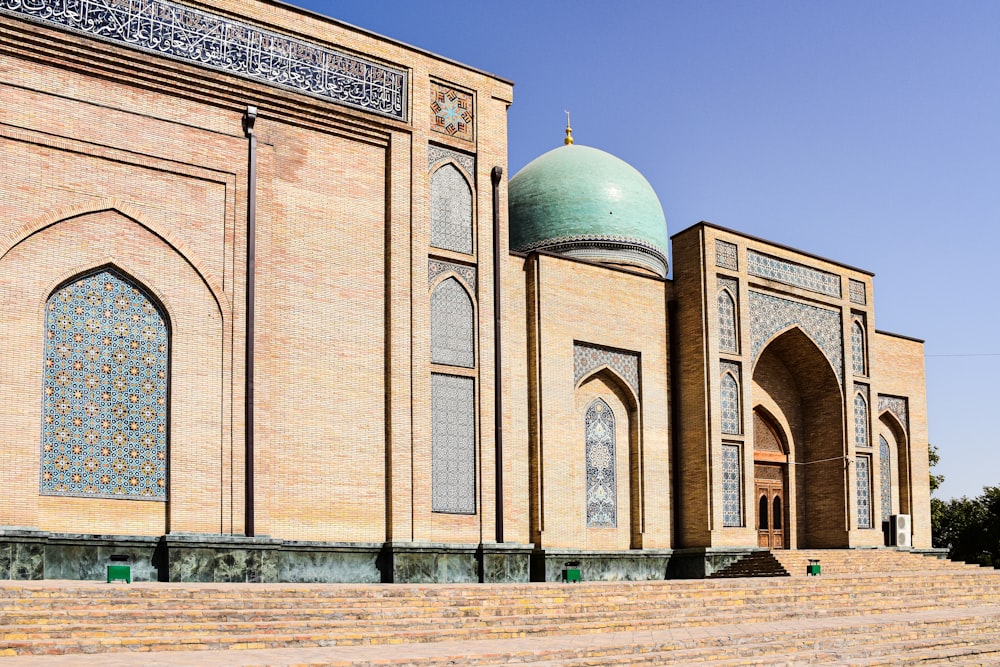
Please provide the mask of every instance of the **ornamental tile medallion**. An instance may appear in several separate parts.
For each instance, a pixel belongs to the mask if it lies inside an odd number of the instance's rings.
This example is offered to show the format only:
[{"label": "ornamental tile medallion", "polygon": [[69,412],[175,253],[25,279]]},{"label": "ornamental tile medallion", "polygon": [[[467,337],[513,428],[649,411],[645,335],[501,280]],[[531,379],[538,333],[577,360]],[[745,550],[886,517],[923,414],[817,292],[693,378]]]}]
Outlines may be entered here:
[{"label": "ornamental tile medallion", "polygon": [[80,279],[54,292],[46,303],[40,471],[40,493],[47,495],[150,500],[166,500],[168,332],[163,316],[143,290],[113,270],[105,270]]},{"label": "ornamental tile medallion", "polygon": [[453,137],[469,141],[474,139],[474,126],[473,95],[443,84],[432,82],[430,108],[433,115],[431,126],[431,130]]},{"label": "ornamental tile medallion", "polygon": [[843,347],[841,317],[840,311],[823,308],[751,290],[749,294],[750,326],[752,357],[755,361],[765,344],[775,335],[792,326],[798,326],[814,341],[829,361],[839,381],[843,383]]},{"label": "ornamental tile medallion", "polygon": [[318,97],[358,109],[403,121],[407,120],[408,72],[257,27],[251,24],[165,0],[0,0],[0,12],[84,34],[123,46],[177,59],[184,62]]},{"label": "ornamental tile medallion", "polygon": [[578,384],[581,380],[604,365],[616,372],[631,388],[636,396],[640,396],[639,387],[640,370],[639,365],[639,354],[632,352],[628,352],[591,344],[574,342],[574,383]]},{"label": "ornamental tile medallion", "polygon": [[747,251],[747,270],[749,274],[829,296],[840,297],[841,293],[840,277],[835,274],[815,269],[750,250]]}]

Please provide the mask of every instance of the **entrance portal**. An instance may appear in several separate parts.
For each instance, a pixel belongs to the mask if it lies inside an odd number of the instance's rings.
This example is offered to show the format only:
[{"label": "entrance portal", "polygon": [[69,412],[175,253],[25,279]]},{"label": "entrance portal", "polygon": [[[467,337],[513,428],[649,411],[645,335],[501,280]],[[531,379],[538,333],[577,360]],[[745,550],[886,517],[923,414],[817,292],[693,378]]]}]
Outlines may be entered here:
[{"label": "entrance portal", "polygon": [[785,523],[785,495],[782,466],[773,464],[759,464],[755,465],[755,493],[757,509],[756,521],[758,536],[758,546],[771,549],[785,549],[784,527]]}]

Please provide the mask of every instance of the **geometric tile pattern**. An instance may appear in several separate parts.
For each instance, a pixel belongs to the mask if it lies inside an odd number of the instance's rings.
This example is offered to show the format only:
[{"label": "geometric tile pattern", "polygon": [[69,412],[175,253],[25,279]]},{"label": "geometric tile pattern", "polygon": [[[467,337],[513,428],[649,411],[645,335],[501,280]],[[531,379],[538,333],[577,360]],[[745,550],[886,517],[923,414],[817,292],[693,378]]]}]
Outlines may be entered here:
[{"label": "geometric tile pattern", "polygon": [[471,94],[456,89],[452,87],[433,82],[431,82],[431,102],[430,106],[433,116],[430,130],[469,141],[473,140],[473,98]]},{"label": "geometric tile pattern", "polygon": [[716,240],[716,266],[732,270],[738,270],[737,245],[721,240]]},{"label": "geometric tile pattern", "polygon": [[588,408],[585,415],[586,503],[586,526],[591,527],[617,527],[616,509],[617,502],[616,489],[616,456],[615,417],[607,403],[598,397]]},{"label": "geometric tile pattern", "polygon": [[475,167],[475,158],[476,157],[431,144],[428,147],[428,171],[433,171],[434,167],[440,163],[446,161],[452,161],[459,165],[466,173],[470,181],[474,181]]},{"label": "geometric tile pattern", "polygon": [[719,345],[720,351],[734,353],[738,352],[737,325],[737,310],[734,296],[738,293],[738,284],[736,280],[719,277],[718,310]]},{"label": "geometric tile pattern", "polygon": [[858,447],[870,447],[869,430],[868,387],[866,385],[855,383],[854,410],[855,445]]},{"label": "geometric tile pattern", "polygon": [[769,341],[773,335],[793,325],[799,326],[819,347],[830,363],[839,380],[843,381],[843,349],[841,315],[840,310],[831,310],[801,303],[754,291],[749,291],[751,324],[752,359],[756,359],[765,343]]},{"label": "geometric tile pattern", "polygon": [[901,397],[882,395],[878,395],[878,412],[888,411],[894,415],[900,422],[904,428],[908,431],[908,399]]},{"label": "geometric tile pattern", "polygon": [[640,396],[639,387],[639,357],[637,353],[618,350],[601,346],[578,342],[574,342],[574,385],[579,384],[580,380],[604,365],[615,371],[625,382],[629,384],[636,396]]},{"label": "geometric tile pattern", "polygon": [[475,429],[475,394],[473,378],[433,373],[431,377],[431,404],[432,438],[431,447],[432,487],[432,511],[437,512],[461,514],[476,514]]},{"label": "geometric tile pattern", "polygon": [[839,297],[841,293],[841,286],[840,277],[835,274],[830,273],[748,250],[747,256],[748,264],[748,272],[752,275],[772,280],[811,291],[831,296]]},{"label": "geometric tile pattern", "polygon": [[853,279],[849,279],[849,297],[851,302],[860,305],[866,305],[866,289],[864,283]]},{"label": "geometric tile pattern", "polygon": [[40,494],[85,497],[166,500],[168,334],[164,318],[145,292],[115,271],[106,270],[84,277],[54,292],[46,303],[40,474]]},{"label": "geometric tile pattern", "polygon": [[865,341],[864,331],[860,321],[855,320],[851,328],[852,367],[854,375],[866,375],[866,364],[864,339]]},{"label": "geometric tile pattern", "polygon": [[431,177],[430,196],[430,245],[434,247],[469,254],[473,253],[472,193],[468,182],[455,165],[449,162],[433,172]]},{"label": "geometric tile pattern", "polygon": [[474,310],[472,301],[467,292],[453,276],[438,284],[431,296],[431,363],[442,364],[471,368],[475,366]]},{"label": "geometric tile pattern", "polygon": [[722,433],[737,435],[742,433],[740,403],[739,365],[731,362],[721,362],[721,380],[720,384],[721,394],[721,423]]},{"label": "geometric tile pattern", "polygon": [[740,449],[739,445],[723,444],[722,449],[723,527],[737,527],[743,525],[742,512],[742,495]]},{"label": "geometric tile pattern", "polygon": [[171,56],[193,64],[319,97],[356,108],[405,121],[407,117],[408,76],[406,71],[385,66],[222,16],[163,0],[33,0],[29,2],[6,0],[0,6],[0,11],[59,26],[128,47]]},{"label": "geometric tile pattern", "polygon": [[890,465],[891,460],[889,444],[884,437],[880,435],[880,476],[881,498],[881,506],[882,520],[887,521],[892,513],[891,504],[891,470]]},{"label": "geometric tile pattern", "polygon": [[476,267],[456,263],[443,260],[428,259],[428,284],[432,283],[437,277],[444,273],[452,272],[461,277],[474,294],[477,288],[477,272]]},{"label": "geometric tile pattern", "polygon": [[857,497],[857,508],[858,528],[863,529],[867,529],[872,528],[871,480],[870,471],[871,458],[866,455],[858,455],[856,459]]}]

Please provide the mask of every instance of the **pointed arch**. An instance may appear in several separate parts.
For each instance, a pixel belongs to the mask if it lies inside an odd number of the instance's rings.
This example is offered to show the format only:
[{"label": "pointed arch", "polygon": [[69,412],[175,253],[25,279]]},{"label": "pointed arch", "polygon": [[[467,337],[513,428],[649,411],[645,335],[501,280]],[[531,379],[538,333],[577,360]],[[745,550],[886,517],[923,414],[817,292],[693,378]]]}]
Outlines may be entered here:
[{"label": "pointed arch", "polygon": [[167,466],[169,351],[168,319],[149,290],[113,268],[102,267],[73,278],[52,292],[47,301],[45,317],[42,423],[39,490],[41,494],[101,498],[167,500]]},{"label": "pointed arch", "polygon": [[435,363],[468,368],[475,368],[475,311],[472,296],[456,276],[450,276],[438,282],[431,294],[431,362]]},{"label": "pointed arch", "polygon": [[889,447],[890,459],[890,480],[892,497],[895,502],[895,513],[908,514],[912,513],[912,502],[910,496],[911,481],[908,438],[906,430],[896,414],[887,409],[880,412],[877,424],[880,439],[885,439]]},{"label": "pointed arch", "polygon": [[601,398],[596,398],[587,409],[584,420],[586,475],[586,524],[588,528],[600,527],[617,528],[616,420],[612,408]]},{"label": "pointed arch", "polygon": [[851,340],[852,362],[853,374],[863,376],[867,375],[867,349],[865,332],[860,320],[855,318],[851,326]]},{"label": "pointed arch", "polygon": [[868,402],[862,392],[859,391],[854,394],[854,416],[855,446],[867,448],[871,446],[869,434],[869,413]]},{"label": "pointed arch", "polygon": [[109,197],[96,200],[84,205],[56,209],[34,219],[19,228],[0,238],[0,262],[4,259],[11,250],[31,237],[48,228],[63,222],[95,213],[114,212],[142,227],[162,240],[181,257],[192,268],[209,290],[215,300],[220,312],[229,312],[230,302],[222,282],[192,248],[169,229],[145,217],[139,208],[113,197]]},{"label": "pointed arch", "polygon": [[723,373],[720,382],[720,407],[722,434],[728,434],[737,435],[742,433],[740,390],[740,383],[733,372],[728,371]]},{"label": "pointed arch", "polygon": [[430,180],[430,246],[467,254],[474,254],[473,221],[473,186],[462,171],[453,161],[449,160],[444,162],[432,172]]},{"label": "pointed arch", "polygon": [[719,347],[720,351],[738,353],[738,335],[736,311],[736,298],[728,287],[723,287],[718,292],[717,301],[718,313]]}]

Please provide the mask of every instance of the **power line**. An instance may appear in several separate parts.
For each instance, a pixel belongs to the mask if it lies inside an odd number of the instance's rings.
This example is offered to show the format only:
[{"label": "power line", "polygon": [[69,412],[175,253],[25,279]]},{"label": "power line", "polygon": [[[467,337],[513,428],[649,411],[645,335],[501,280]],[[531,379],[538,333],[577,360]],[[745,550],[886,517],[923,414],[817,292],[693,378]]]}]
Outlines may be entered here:
[{"label": "power line", "polygon": [[965,354],[928,354],[924,356],[928,357],[1000,357],[1000,353],[969,353]]}]

